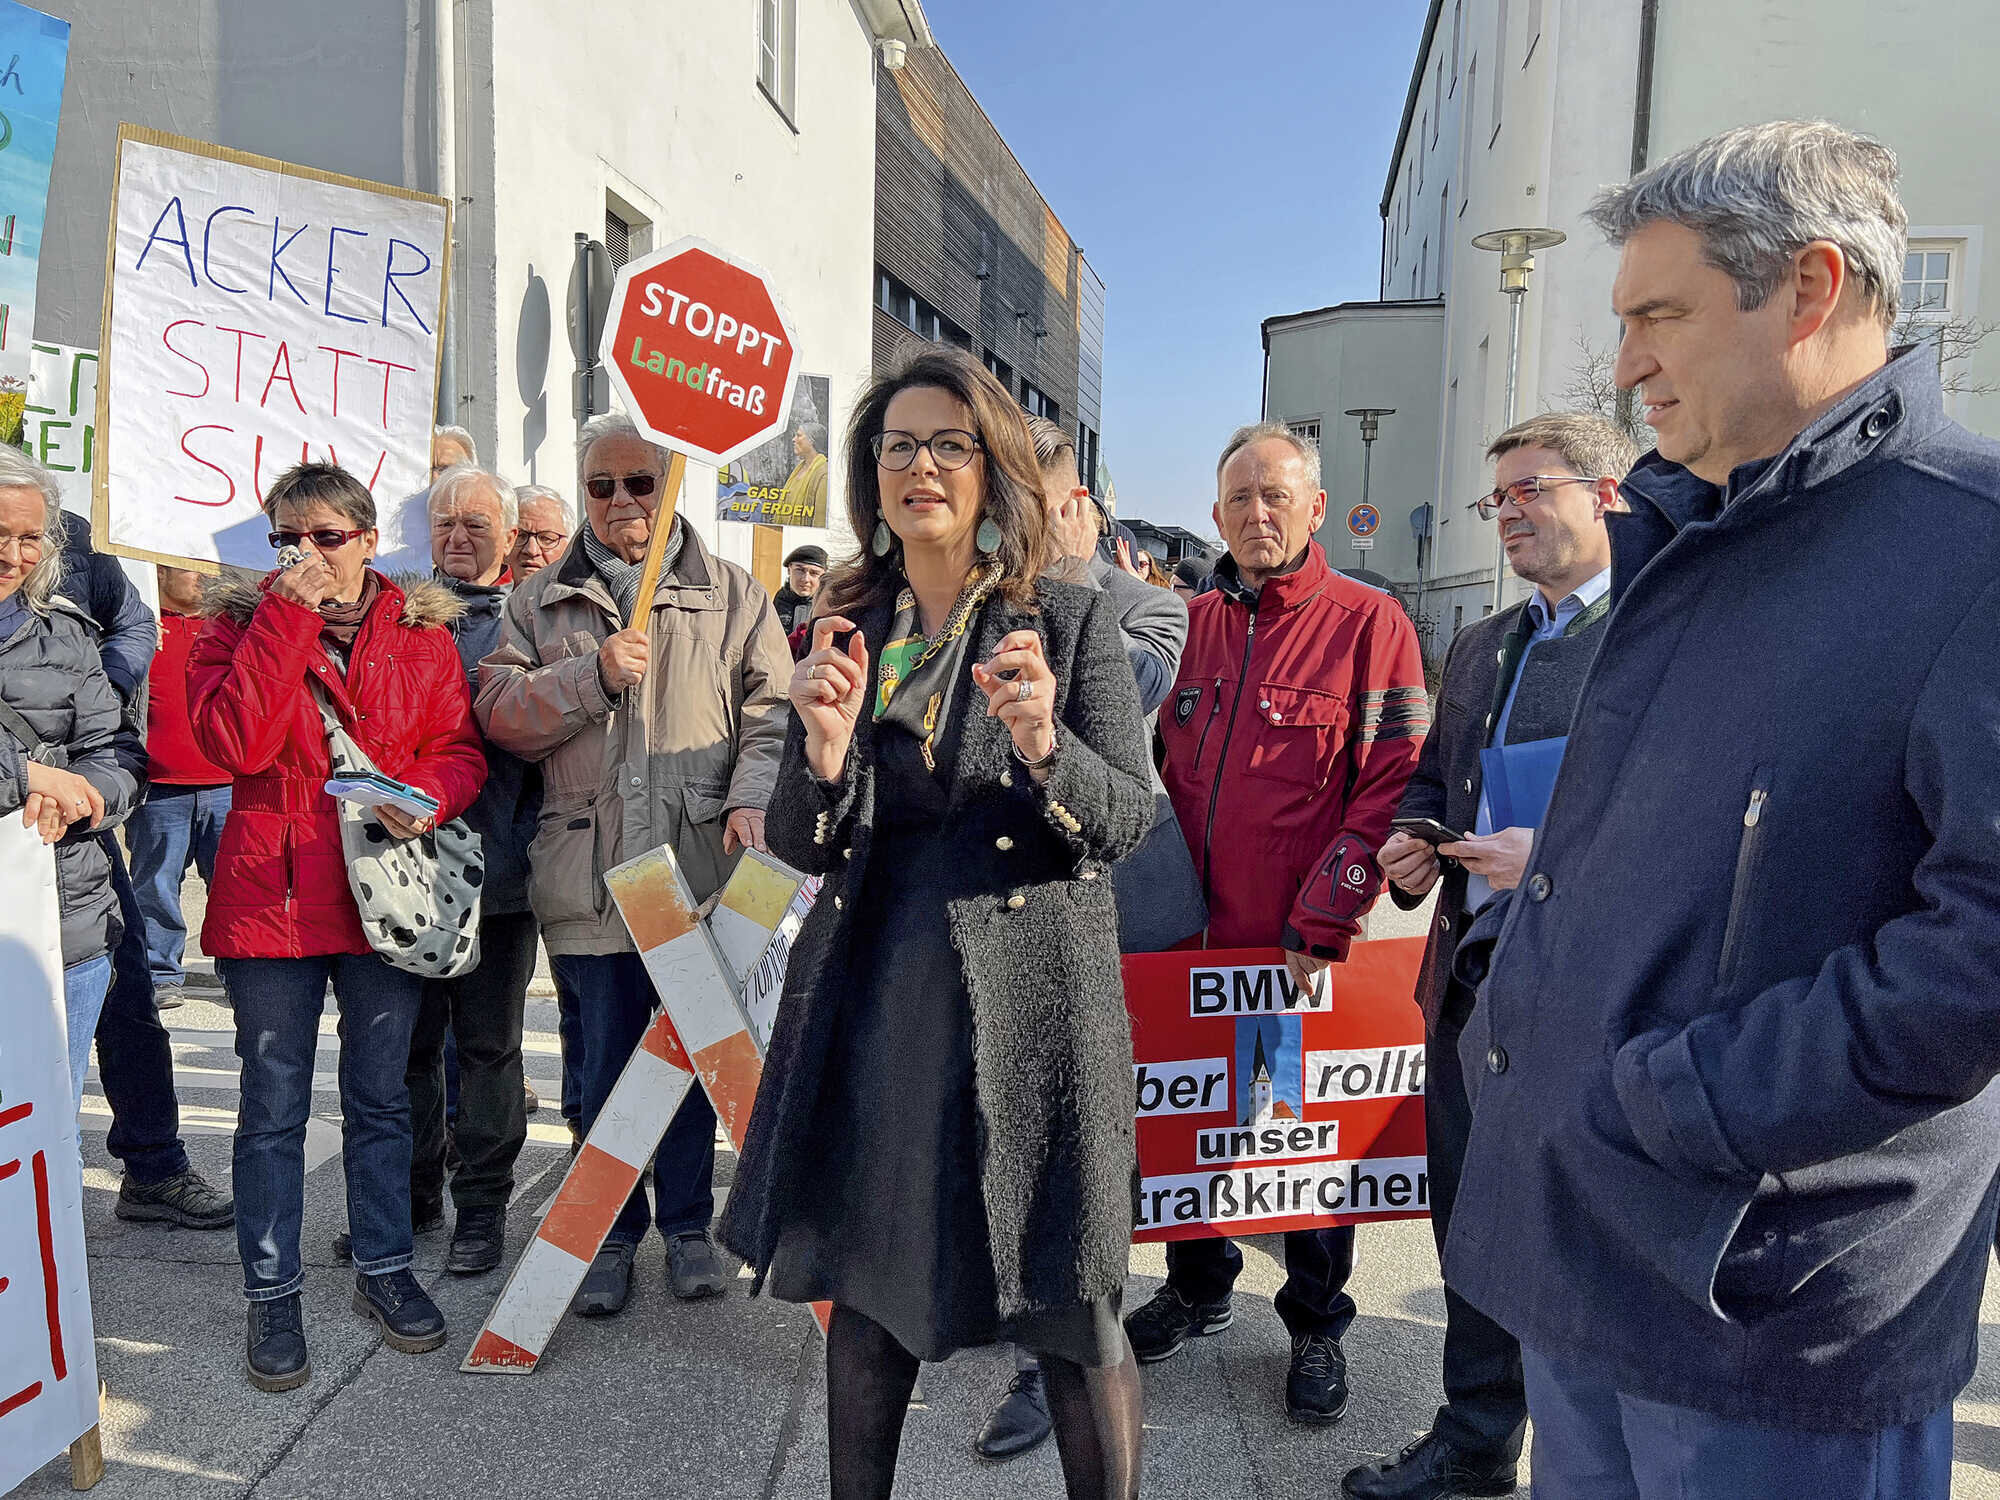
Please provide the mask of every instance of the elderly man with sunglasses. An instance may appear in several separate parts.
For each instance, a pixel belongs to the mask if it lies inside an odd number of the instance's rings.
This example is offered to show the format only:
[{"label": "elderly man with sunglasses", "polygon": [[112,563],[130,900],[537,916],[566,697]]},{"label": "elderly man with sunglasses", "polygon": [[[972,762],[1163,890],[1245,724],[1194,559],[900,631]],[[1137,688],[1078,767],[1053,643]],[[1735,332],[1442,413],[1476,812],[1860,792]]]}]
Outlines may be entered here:
[{"label": "elderly man with sunglasses", "polygon": [[[1535,746],[1558,755],[1574,706],[1609,611],[1611,551],[1605,515],[1619,507],[1619,482],[1637,457],[1632,440],[1601,417],[1553,412],[1518,423],[1492,442],[1495,488],[1472,504],[1482,519],[1497,526],[1512,571],[1535,588],[1522,604],[1470,625],[1450,644],[1436,718],[1398,809],[1398,819],[1424,819],[1449,830],[1475,830],[1463,840],[1436,844],[1399,830],[1382,846],[1381,861],[1397,906],[1414,910],[1442,883],[1416,996],[1426,1018],[1426,1126],[1433,1231],[1442,1255],[1471,1127],[1471,1107],[1458,1055],[1458,1040],[1473,1009],[1474,994],[1450,975],[1456,944],[1495,892],[1517,886],[1535,834],[1531,826],[1496,827],[1483,791],[1482,752],[1492,747]],[[1342,1493],[1357,1500],[1427,1500],[1508,1494],[1514,1487],[1527,1416],[1520,1346],[1506,1330],[1461,1298],[1448,1280],[1442,1376],[1446,1401],[1428,1432],[1393,1461],[1357,1468],[1346,1476]]]},{"label": "elderly man with sunglasses", "polygon": [[[721,888],[741,848],[763,848],[763,812],[774,788],[789,721],[785,695],[793,662],[768,595],[745,570],[713,556],[678,516],[640,629],[631,627],[668,458],[619,413],[591,419],[578,435],[578,478],[586,499],[586,521],[561,557],[514,590],[504,611],[499,644],[483,661],[475,712],[489,740],[542,768],[543,803],[530,857],[529,895],[565,1006],[574,1013],[580,1049],[581,1130],[589,1131],[644,1029],[656,1000],[643,966],[602,880],[605,870],[662,845],[670,845],[699,900]],[[655,1153],[651,1216],[642,1181],[608,1236],[572,1305],[583,1316],[614,1315],[627,1303],[636,1248],[652,1218],[666,1243],[669,1286],[682,1299],[717,1295],[727,1283],[711,1243],[714,1114],[701,1090],[693,1090]]]}]

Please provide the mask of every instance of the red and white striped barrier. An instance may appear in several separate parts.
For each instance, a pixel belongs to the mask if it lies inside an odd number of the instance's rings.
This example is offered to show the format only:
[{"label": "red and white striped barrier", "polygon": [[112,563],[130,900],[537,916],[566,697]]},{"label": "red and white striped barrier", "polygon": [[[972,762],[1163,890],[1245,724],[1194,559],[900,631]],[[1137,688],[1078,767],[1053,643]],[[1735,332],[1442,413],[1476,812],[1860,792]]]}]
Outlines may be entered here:
[{"label": "red and white striped barrier", "polygon": [[707,917],[702,917],[670,848],[660,848],[619,866],[604,876],[663,1005],[649,1025],[461,1367],[464,1371],[530,1373],[688,1090],[698,1077],[733,1143],[740,1147],[761,1074],[764,1039],[750,1029],[741,1002],[744,987],[776,969],[762,989],[775,991],[789,945],[814,883],[767,855],[747,851]]}]

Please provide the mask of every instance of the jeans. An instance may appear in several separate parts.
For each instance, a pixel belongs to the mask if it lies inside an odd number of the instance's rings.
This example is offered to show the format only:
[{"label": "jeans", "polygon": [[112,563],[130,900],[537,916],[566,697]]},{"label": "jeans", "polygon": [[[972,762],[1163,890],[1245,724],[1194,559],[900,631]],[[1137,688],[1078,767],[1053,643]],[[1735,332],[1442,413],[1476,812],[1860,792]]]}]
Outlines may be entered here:
[{"label": "jeans", "polygon": [[[609,955],[554,955],[551,961],[557,988],[574,996],[584,1050],[581,1072],[581,1121],[586,1132],[593,1125],[651,1019],[655,1005],[654,990],[637,953]],[[654,1154],[652,1218],[665,1238],[688,1231],[707,1231],[714,1212],[713,1183],[715,1114],[699,1083],[689,1089]],[[635,1245],[644,1237],[648,1216],[644,1174],[605,1240],[607,1244]]]},{"label": "jeans", "polygon": [[513,1166],[527,1136],[521,1049],[525,995],[535,964],[539,925],[531,913],[484,916],[480,923],[480,961],[475,971],[454,980],[426,980],[407,1070],[414,1138],[410,1194],[413,1216],[428,1219],[441,1209],[445,1182],[446,1038],[455,1034],[460,1078],[455,1137],[462,1162],[450,1185],[456,1209],[505,1206],[513,1192]]},{"label": "jeans", "polygon": [[[1527,1414],[1519,1343],[1505,1329],[1463,1299],[1447,1281],[1445,1288],[1446,1324],[1441,1368],[1446,1404],[1438,1410],[1432,1430],[1465,1453],[1494,1458],[1518,1459],[1523,1444]],[[1443,1019],[1426,1036],[1425,1104],[1431,1223],[1441,1261],[1473,1123],[1457,1044],[1473,998],[1454,982],[1447,993]]]},{"label": "jeans", "polygon": [[576,1124],[582,1119],[582,1088],[581,1077],[584,1054],[581,1025],[576,1001],[572,993],[559,983],[557,989],[559,1039],[561,1056],[561,1087],[560,1114],[565,1123]]},{"label": "jeans", "polygon": [[136,892],[114,838],[103,838],[125,931],[112,956],[111,981],[97,1029],[97,1049],[101,1084],[112,1118],[106,1148],[135,1183],[149,1186],[188,1171],[189,1161],[179,1130],[178,1107],[169,1034],[160,1017],[146,950],[146,930]]},{"label": "jeans", "polygon": [[1950,1500],[1953,1411],[1949,1401],[1927,1419],[1875,1431],[1827,1433],[1758,1425],[1622,1394],[1600,1377],[1524,1350],[1527,1398],[1534,1425],[1532,1468],[1536,1500],[1736,1500],[1740,1497],[1810,1496],[1814,1500]]},{"label": "jeans", "polygon": [[63,974],[64,999],[73,1107],[79,1110],[94,1037],[111,975],[111,959],[107,953],[65,967]]},{"label": "jeans", "polygon": [[339,1010],[339,1091],[343,1121],[343,1162],[354,1268],[359,1274],[378,1275],[410,1266],[414,1254],[409,1199],[412,1136],[405,1073],[424,980],[391,967],[379,956],[342,954],[290,959],[225,959],[218,962],[236,1020],[236,1051],[241,1061],[240,1110],[233,1157],[238,1247],[249,1301],[272,1300],[298,1291],[303,1281],[299,1242],[304,1193],[304,1146],[318,1043],[318,1024],[331,978]]},{"label": "jeans", "polygon": [[186,931],[181,908],[181,886],[191,859],[205,883],[212,881],[215,859],[232,794],[230,785],[208,787],[157,785],[150,786],[146,800],[126,819],[125,834],[131,853],[131,874],[143,919],[145,952],[155,987],[176,988],[182,984]]},{"label": "jeans", "polygon": [[[1290,1336],[1319,1335],[1340,1339],[1356,1315],[1356,1303],[1343,1291],[1355,1265],[1355,1227],[1342,1227],[1288,1231],[1283,1237],[1287,1278],[1273,1302]],[[1218,1237],[1168,1242],[1167,1249],[1167,1284],[1192,1303],[1216,1302],[1227,1298],[1243,1265],[1242,1254],[1231,1239]]]}]

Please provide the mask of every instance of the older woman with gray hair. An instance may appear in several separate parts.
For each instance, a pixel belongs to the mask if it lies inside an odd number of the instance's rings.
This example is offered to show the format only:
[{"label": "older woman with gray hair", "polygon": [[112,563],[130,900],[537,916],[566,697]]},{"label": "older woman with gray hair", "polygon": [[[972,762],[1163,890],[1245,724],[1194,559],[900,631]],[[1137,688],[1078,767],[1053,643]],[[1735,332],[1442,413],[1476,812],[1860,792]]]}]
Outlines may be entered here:
[{"label": "older woman with gray hair", "polygon": [[[712,555],[683,517],[674,518],[657,586],[640,609],[641,572],[662,498],[668,456],[620,414],[590,420],[578,436],[578,480],[586,499],[586,522],[560,558],[513,592],[503,615],[499,645],[483,662],[475,712],[491,742],[542,767],[544,799],[531,855],[529,894],[564,1003],[574,1008],[581,1030],[581,1130],[589,1130],[643,1031],[656,1001],[646,972],[602,881],[606,869],[661,845],[671,845],[698,899],[721,887],[740,848],[764,846],[763,822],[784,747],[790,653],[766,592],[742,569]],[[652,1218],[665,1238],[671,1290],[683,1299],[716,1295],[727,1283],[710,1240],[714,1114],[697,1089],[684,1102],[654,1157]],[[587,1274],[574,1306],[585,1315],[616,1314],[628,1298],[634,1255],[649,1219],[644,1187],[637,1188]]]},{"label": "older woman with gray hair", "polygon": [[95,1031],[111,977],[111,950],[123,932],[107,854],[96,834],[122,821],[138,800],[146,753],[136,734],[125,725],[120,700],[102,668],[89,618],[55,591],[62,574],[63,517],[56,480],[39,464],[11,447],[0,446],[0,814],[20,812],[23,823],[55,848],[72,1100],[80,1097]]}]

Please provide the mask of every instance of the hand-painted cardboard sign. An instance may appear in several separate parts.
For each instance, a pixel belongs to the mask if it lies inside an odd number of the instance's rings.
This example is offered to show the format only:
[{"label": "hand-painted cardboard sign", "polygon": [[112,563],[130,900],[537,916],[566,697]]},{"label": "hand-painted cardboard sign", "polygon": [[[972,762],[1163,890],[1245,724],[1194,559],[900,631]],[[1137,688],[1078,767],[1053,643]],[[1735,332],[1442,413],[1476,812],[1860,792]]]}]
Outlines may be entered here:
[{"label": "hand-painted cardboard sign", "polygon": [[798,356],[795,335],[779,299],[762,272],[695,237],[685,237],[620,269],[612,296],[601,357],[624,404],[651,440],[705,463],[724,466],[787,428]]},{"label": "hand-painted cardboard sign", "polygon": [[446,199],[332,174],[129,125],[121,127],[115,173],[100,370],[94,530],[101,550],[214,571],[218,562],[265,570],[273,558],[259,501],[275,475],[307,458],[338,463],[371,489],[383,519],[380,552],[428,542],[399,534],[404,514],[391,503],[426,487],[448,271],[450,212]]},{"label": "hand-painted cardboard sign", "polygon": [[1423,1107],[1424,1042],[1422,1017],[1412,1000],[1424,939],[1409,938],[1356,943],[1348,960],[1326,970],[1318,992],[1294,986],[1278,949],[1180,951],[1126,956],[1123,973],[1133,1027],[1141,1190],[1135,1240],[1162,1240],[1258,1234],[1429,1214]]},{"label": "hand-painted cardboard sign", "polygon": [[5,997],[6,1025],[0,1032],[0,1495],[10,1491],[98,1422],[98,1394],[82,1215],[82,1180],[65,1032],[58,901],[52,852],[12,815],[0,820],[0,995]]}]

